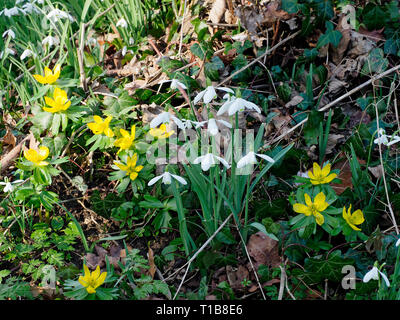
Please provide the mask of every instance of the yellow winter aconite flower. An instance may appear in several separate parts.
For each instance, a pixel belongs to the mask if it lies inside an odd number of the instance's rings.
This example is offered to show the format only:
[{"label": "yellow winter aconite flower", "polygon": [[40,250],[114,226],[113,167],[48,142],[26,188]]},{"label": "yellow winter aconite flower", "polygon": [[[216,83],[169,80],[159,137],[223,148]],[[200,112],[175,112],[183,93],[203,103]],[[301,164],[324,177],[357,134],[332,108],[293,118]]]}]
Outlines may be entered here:
[{"label": "yellow winter aconite flower", "polygon": [[161,124],[159,128],[151,128],[148,133],[154,137],[156,137],[159,139],[163,139],[167,138],[176,132],[173,130],[167,130],[167,126],[165,124]]},{"label": "yellow winter aconite flower", "polygon": [[100,273],[100,268],[98,265],[94,272],[89,271],[88,267],[84,264],[84,270],[85,274],[84,276],[80,276],[78,280],[81,285],[84,286],[89,294],[95,293],[97,288],[104,283],[105,280],[108,272],[104,272]]},{"label": "yellow winter aconite flower", "polygon": [[44,84],[51,84],[55,82],[59,78],[60,74],[61,66],[57,64],[52,71],[47,67],[45,67],[45,74],[44,76],[40,75],[33,75],[33,76],[39,83]]},{"label": "yellow winter aconite flower", "polygon": [[38,150],[32,149],[24,150],[24,155],[26,159],[34,164],[39,167],[48,165],[48,162],[44,161],[48,156],[49,154],[49,150],[46,146],[41,146]]},{"label": "yellow winter aconite flower", "polygon": [[52,98],[45,96],[45,100],[46,104],[50,106],[50,108],[46,107],[43,108],[43,110],[49,112],[54,113],[67,110],[70,106],[72,101],[68,100],[68,99],[66,91],[63,90],[59,88],[55,88],[53,95],[53,98]]},{"label": "yellow winter aconite flower", "polygon": [[125,165],[121,163],[115,162],[114,163],[117,167],[123,171],[126,171],[126,175],[128,175],[129,176],[131,180],[135,180],[138,175],[138,171],[139,173],[143,168],[143,166],[136,166],[137,159],[137,155],[136,153],[131,157],[129,157],[128,156],[126,165]]},{"label": "yellow winter aconite flower", "polygon": [[343,207],[343,217],[345,220],[353,230],[360,231],[361,229],[355,226],[361,224],[365,221],[363,213],[360,209],[357,210],[351,214],[351,204],[349,208],[346,212],[346,207]]},{"label": "yellow winter aconite flower", "polygon": [[326,197],[323,192],[321,192],[314,198],[314,202],[313,202],[308,194],[304,194],[305,198],[306,205],[299,203],[294,204],[293,206],[293,210],[298,213],[302,213],[306,215],[307,216],[314,215],[315,218],[318,225],[322,225],[324,222],[324,217],[321,213],[330,205],[325,201]]},{"label": "yellow winter aconite flower", "polygon": [[134,142],[135,136],[135,126],[132,126],[131,130],[131,134],[129,134],[129,132],[123,129],[120,129],[120,132],[122,136],[122,138],[116,140],[114,143],[115,146],[120,148],[118,152],[118,153],[123,150],[126,150],[130,148]]},{"label": "yellow winter aconite flower", "polygon": [[108,137],[113,137],[114,135],[113,131],[109,128],[109,125],[113,117],[109,116],[104,120],[100,117],[96,115],[92,118],[94,118],[94,122],[88,124],[89,129],[96,135],[103,134],[104,134]]},{"label": "yellow winter aconite flower", "polygon": [[308,170],[308,175],[313,185],[324,184],[331,182],[337,175],[336,173],[329,174],[331,170],[331,165],[329,164],[325,165],[321,170],[321,168],[317,163],[313,163],[313,172],[309,171]]}]

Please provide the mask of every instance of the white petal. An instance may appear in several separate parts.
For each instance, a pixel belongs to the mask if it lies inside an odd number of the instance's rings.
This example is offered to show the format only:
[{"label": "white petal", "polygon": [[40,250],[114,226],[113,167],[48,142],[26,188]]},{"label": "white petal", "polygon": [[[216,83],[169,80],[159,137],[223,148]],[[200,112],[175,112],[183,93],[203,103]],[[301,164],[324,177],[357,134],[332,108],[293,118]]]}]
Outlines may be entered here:
[{"label": "white petal", "polygon": [[167,122],[169,122],[170,118],[170,116],[169,112],[163,112],[158,115],[150,122],[150,126],[151,128],[155,128],[159,126],[161,124]]},{"label": "white petal", "polygon": [[387,277],[383,272],[379,271],[379,272],[384,280],[388,288],[389,286],[390,288],[390,283]]},{"label": "white petal", "polygon": [[226,168],[229,168],[230,166],[226,160],[218,156],[215,156],[215,158],[219,160]]},{"label": "white petal", "polygon": [[194,99],[193,103],[196,104],[202,99],[206,92],[206,90],[202,90],[204,91],[199,92]]},{"label": "white petal", "polygon": [[400,244],[400,238],[399,238],[396,243],[397,244],[395,244],[397,248]]},{"label": "white petal", "polygon": [[217,87],[216,89],[227,92],[234,94],[234,91],[232,89],[225,87]]},{"label": "white petal", "polygon": [[217,135],[218,133],[218,127],[216,122],[214,118],[210,118],[212,119],[209,119],[208,123],[208,127],[207,132],[211,134],[213,136]]},{"label": "white petal", "polygon": [[171,176],[177,180],[179,182],[184,185],[188,184],[187,183],[185,179],[177,175],[171,174]]},{"label": "white petal", "polygon": [[171,116],[171,119],[175,122],[178,127],[178,128],[183,129],[185,129],[185,126],[181,120],[174,116]]},{"label": "white petal", "polygon": [[234,100],[230,106],[228,112],[229,116],[231,116],[237,112],[240,111],[244,110],[244,106],[241,105],[241,100],[243,100],[244,99],[238,98]]},{"label": "white petal", "polygon": [[148,186],[150,186],[154,184],[159,180],[164,177],[162,176],[164,175],[160,175],[158,176],[157,176],[152,179],[148,182]]},{"label": "white petal", "polygon": [[171,184],[171,174],[168,172],[164,172],[163,176],[162,174],[163,178],[163,183],[168,185]]},{"label": "white petal", "polygon": [[374,267],[368,272],[367,272],[363,278],[363,282],[365,283],[370,281],[371,279],[376,280],[380,279],[379,278],[378,273],[378,269],[375,267]]},{"label": "white petal", "polygon": [[193,163],[196,164],[200,163],[201,162],[202,162],[205,157],[206,156],[201,156],[197,157],[196,159],[194,159]]},{"label": "white petal", "polygon": [[262,154],[255,154],[258,156],[266,160],[271,163],[275,163],[275,160],[272,158],[266,155]]},{"label": "white petal", "polygon": [[235,99],[231,100],[227,100],[221,107],[217,113],[217,116],[219,116],[225,113],[229,110]]},{"label": "white petal", "polygon": [[242,157],[237,163],[237,168],[241,168],[249,164],[253,164],[257,163],[256,157],[254,152],[249,152],[246,156]]},{"label": "white petal", "polygon": [[208,103],[212,101],[212,99],[216,96],[216,92],[213,86],[208,86],[206,89],[206,91],[203,99],[204,103]]},{"label": "white petal", "polygon": [[218,122],[224,125],[229,128],[232,128],[232,125],[228,122],[224,120],[215,120]]},{"label": "white petal", "polygon": [[249,101],[243,100],[245,99],[242,99],[244,104],[246,107],[246,108],[250,109],[254,109],[256,112],[261,113],[261,111],[259,107],[255,104]]}]

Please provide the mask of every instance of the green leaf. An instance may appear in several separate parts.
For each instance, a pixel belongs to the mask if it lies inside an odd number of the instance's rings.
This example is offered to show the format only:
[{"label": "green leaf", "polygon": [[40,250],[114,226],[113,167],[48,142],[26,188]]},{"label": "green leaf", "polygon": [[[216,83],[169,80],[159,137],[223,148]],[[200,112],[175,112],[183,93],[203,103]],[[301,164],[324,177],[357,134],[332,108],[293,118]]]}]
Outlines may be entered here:
[{"label": "green leaf", "polygon": [[218,81],[220,77],[219,76],[219,71],[224,69],[224,64],[221,59],[217,56],[216,56],[212,58],[211,62],[205,64],[204,69],[206,77],[207,77],[212,81]]},{"label": "green leaf", "polygon": [[319,282],[325,279],[336,282],[340,282],[344,276],[341,271],[344,266],[354,264],[354,259],[342,257],[341,251],[339,250],[331,252],[328,258],[317,257],[313,258],[306,258],[304,266],[306,271],[304,275],[305,275],[309,282]]},{"label": "green leaf", "polygon": [[362,74],[367,75],[374,73],[381,73],[387,69],[389,63],[387,59],[385,57],[384,59],[384,54],[383,50],[379,48],[374,48],[369,54],[366,61],[365,62],[361,71]]},{"label": "green leaf", "polygon": [[298,4],[297,0],[282,0],[282,10],[283,10],[291,14],[293,13],[297,13],[300,8],[299,4]]},{"label": "green leaf", "polygon": [[341,32],[337,30],[334,30],[333,24],[329,21],[327,21],[325,25],[326,25],[326,32],[320,36],[320,37],[317,43],[317,49],[319,49],[324,46],[330,43],[336,48],[338,46],[342,36]]},{"label": "green leaf", "polygon": [[262,232],[269,237],[274,240],[279,241],[279,240],[275,235],[268,232],[267,231],[264,225],[261,224],[257,222],[254,222],[249,225],[251,226]]},{"label": "green leaf", "polygon": [[318,142],[319,132],[319,125],[323,119],[323,113],[319,112],[316,110],[312,110],[309,114],[307,123],[305,124],[304,129],[304,138],[308,146],[319,143]]}]

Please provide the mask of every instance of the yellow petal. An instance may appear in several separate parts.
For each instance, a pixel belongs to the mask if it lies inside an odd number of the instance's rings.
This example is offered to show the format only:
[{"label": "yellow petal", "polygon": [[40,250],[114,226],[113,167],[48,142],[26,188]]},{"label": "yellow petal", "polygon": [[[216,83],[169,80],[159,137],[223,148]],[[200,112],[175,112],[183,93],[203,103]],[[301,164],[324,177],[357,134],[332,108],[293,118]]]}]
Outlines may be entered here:
[{"label": "yellow petal", "polygon": [[138,173],[137,172],[134,172],[130,173],[130,178],[132,181],[136,179],[138,175]]},{"label": "yellow petal", "polygon": [[100,268],[98,264],[96,268],[94,272],[93,270],[91,277],[92,275],[92,279],[96,280],[100,275]]},{"label": "yellow petal", "polygon": [[319,165],[317,164],[319,163],[314,162],[313,165],[313,173],[315,176],[319,176],[321,173],[321,169]]},{"label": "yellow petal", "polygon": [[57,79],[60,75],[61,67],[58,63],[54,68],[53,73],[53,74]]},{"label": "yellow petal", "polygon": [[39,83],[43,84],[47,84],[47,81],[46,80],[43,76],[39,75],[33,75],[33,76]]},{"label": "yellow petal", "polygon": [[360,225],[361,224],[365,221],[363,213],[360,209],[358,209],[352,214],[351,218],[351,222],[356,225]]},{"label": "yellow petal", "polygon": [[46,66],[44,70],[45,76],[46,78],[52,75],[53,74],[51,70],[47,67]]},{"label": "yellow petal", "polygon": [[104,129],[104,134],[109,137],[110,137],[110,138],[114,136],[114,135],[113,131],[109,128],[108,127]]},{"label": "yellow petal", "polygon": [[324,166],[321,172],[322,176],[327,176],[329,173],[331,169],[331,164],[328,164]]},{"label": "yellow petal", "polygon": [[321,192],[315,197],[314,202],[315,208],[320,212],[324,211],[329,205],[326,201],[325,202],[326,196],[322,193],[324,192]]},{"label": "yellow petal", "polygon": [[308,171],[308,174],[309,178],[315,180],[316,179],[312,172],[313,171]]},{"label": "yellow petal", "polygon": [[96,285],[95,288],[96,288],[103,284],[106,278],[107,274],[107,272],[105,272],[101,273],[101,274],[96,281]]},{"label": "yellow petal", "polygon": [[321,213],[317,212],[315,214],[316,221],[318,225],[322,225],[324,222],[324,217]]},{"label": "yellow petal", "polygon": [[121,135],[125,138],[129,138],[130,137],[129,132],[125,131],[127,130],[121,129],[120,130]]},{"label": "yellow petal", "polygon": [[135,170],[136,172],[140,172],[143,168],[143,166],[138,166],[134,168],[136,169]]},{"label": "yellow petal", "polygon": [[41,146],[39,149],[38,155],[39,153],[39,158],[41,161],[47,158],[49,154],[49,150],[48,147],[44,146]]},{"label": "yellow petal", "polygon": [[325,178],[323,180],[324,183],[328,183],[332,181],[332,180],[336,178],[337,174],[335,173],[333,173],[329,175]]},{"label": "yellow petal", "polygon": [[307,216],[311,215],[311,210],[306,205],[298,203],[297,203],[293,205],[293,209],[295,212],[305,214]]},{"label": "yellow petal", "polygon": [[305,199],[306,205],[310,207],[313,204],[309,195],[307,194],[304,195]]},{"label": "yellow petal", "polygon": [[45,96],[45,100],[46,104],[52,107],[55,107],[56,103],[55,102],[52,98]]},{"label": "yellow petal", "polygon": [[88,285],[88,283],[86,282],[84,277],[80,276],[79,276],[78,280],[79,282],[83,287],[87,287]]},{"label": "yellow petal", "polygon": [[103,124],[103,121],[101,117],[97,115],[93,115],[95,116],[93,118],[95,123],[99,124]]},{"label": "yellow petal", "polygon": [[92,294],[96,292],[96,290],[92,287],[90,286],[86,288],[87,292],[90,294]]},{"label": "yellow petal", "polygon": [[59,110],[59,109],[54,107],[50,108],[46,107],[43,107],[43,110],[47,112],[54,113],[58,112]]},{"label": "yellow petal", "polygon": [[84,271],[85,277],[87,280],[90,276],[90,272],[87,266],[84,264]]}]

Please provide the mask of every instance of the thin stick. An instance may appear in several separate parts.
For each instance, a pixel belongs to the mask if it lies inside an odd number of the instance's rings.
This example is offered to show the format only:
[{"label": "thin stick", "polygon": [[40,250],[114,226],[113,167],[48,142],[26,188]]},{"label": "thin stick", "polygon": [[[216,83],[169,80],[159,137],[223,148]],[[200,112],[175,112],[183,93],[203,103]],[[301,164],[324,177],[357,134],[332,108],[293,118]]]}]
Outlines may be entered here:
[{"label": "thin stick", "polygon": [[[166,280],[170,279],[172,277],[185,267],[188,265],[190,265],[193,260],[197,257],[212,240],[219,232],[225,225],[233,215],[233,213],[231,213],[219,227],[214,233],[199,249],[191,258],[190,260],[177,270],[166,278],[164,279]],[[183,284],[184,279],[183,277],[182,282]]]},{"label": "thin stick", "polygon": [[[395,71],[400,69],[400,65],[398,65],[376,76],[372,77],[367,81],[346,93],[318,110],[319,111],[321,112],[326,110],[337,104],[339,102],[356,92],[365,87],[369,85],[374,81],[382,78]],[[273,144],[279,141],[285,137],[287,135],[295,130],[299,127],[306,123],[308,121],[308,117],[303,120],[287,131],[264,146],[265,147],[268,145]]]},{"label": "thin stick", "polygon": [[300,33],[301,32],[300,30],[281,41],[277,44],[268,50],[260,56],[256,58],[251,62],[237,71],[232,74],[228,77],[226,78],[218,84],[218,87],[224,84],[243,71],[259,61],[285,43],[292,39]]},{"label": "thin stick", "polygon": [[[383,182],[384,184],[386,198],[387,202],[387,206],[389,209],[390,214],[392,222],[395,228],[396,234],[399,235],[399,231],[394,214],[390,201],[387,186],[387,182],[386,182],[384,165],[383,160],[381,143],[378,143],[379,154],[381,166]],[[376,119],[378,134],[379,136],[379,129],[380,131],[379,122],[379,113],[377,105],[377,102],[374,103],[375,107]],[[376,100],[375,97],[375,87],[373,91],[374,97],[374,101],[376,101]]]},{"label": "thin stick", "polygon": [[259,280],[257,272],[253,264],[249,254],[245,243],[238,226],[236,219],[234,219],[235,221],[236,227],[238,231],[238,233],[244,246],[247,257],[253,270],[258,286],[262,294],[264,300],[266,300],[266,297],[264,293],[263,289]]}]

